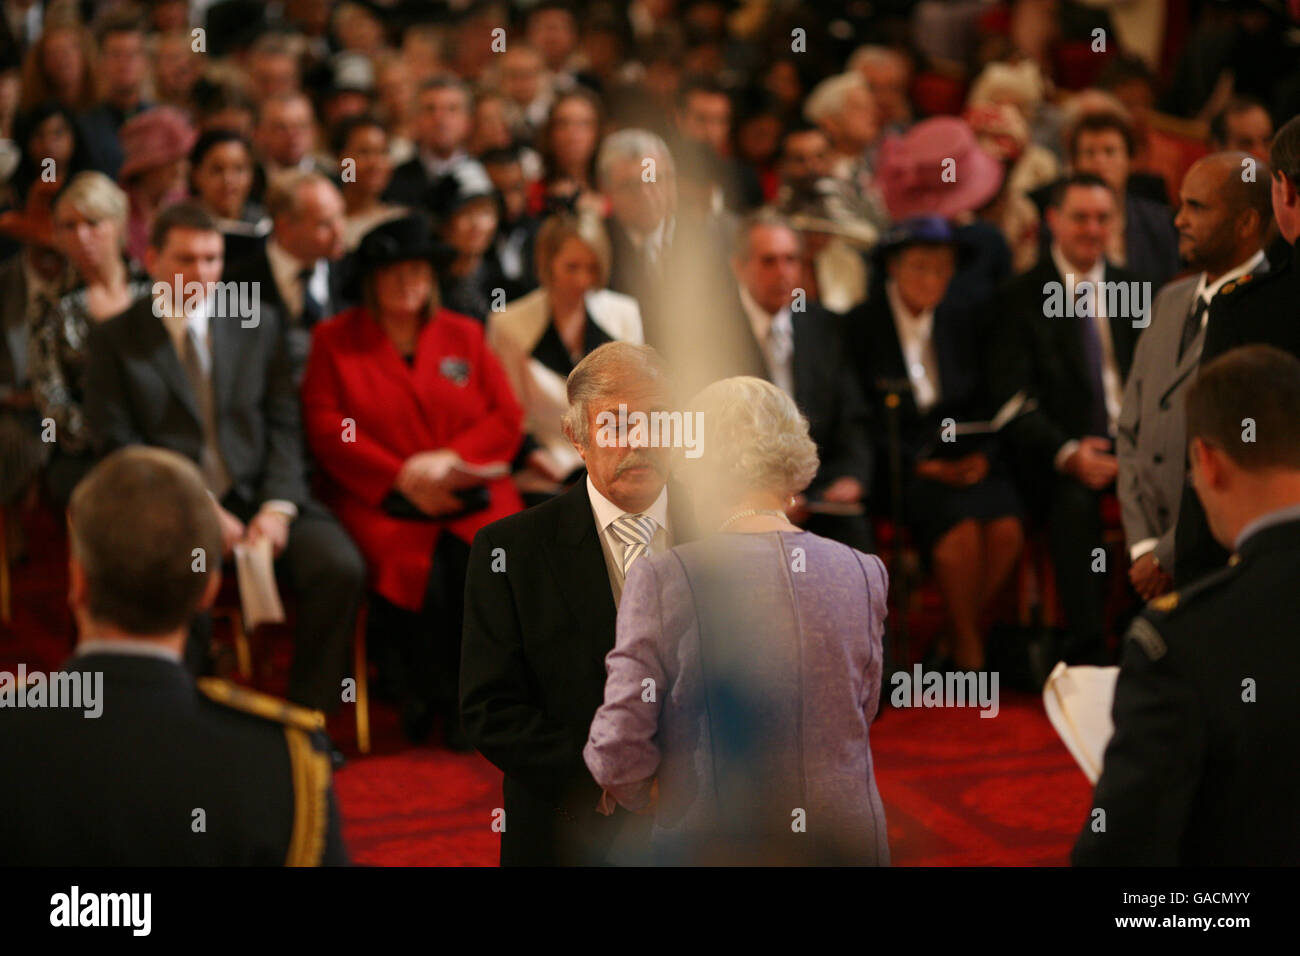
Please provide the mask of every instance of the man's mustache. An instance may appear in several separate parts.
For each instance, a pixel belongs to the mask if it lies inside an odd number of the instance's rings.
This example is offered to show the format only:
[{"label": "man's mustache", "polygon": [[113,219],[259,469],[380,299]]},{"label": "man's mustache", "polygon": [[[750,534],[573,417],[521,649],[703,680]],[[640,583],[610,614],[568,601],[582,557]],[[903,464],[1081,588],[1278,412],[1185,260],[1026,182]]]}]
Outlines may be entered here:
[{"label": "man's mustache", "polygon": [[660,475],[664,474],[664,469],[659,461],[653,457],[642,453],[633,452],[628,454],[618,465],[615,472],[616,478],[628,470],[639,467],[647,467],[651,468]]}]

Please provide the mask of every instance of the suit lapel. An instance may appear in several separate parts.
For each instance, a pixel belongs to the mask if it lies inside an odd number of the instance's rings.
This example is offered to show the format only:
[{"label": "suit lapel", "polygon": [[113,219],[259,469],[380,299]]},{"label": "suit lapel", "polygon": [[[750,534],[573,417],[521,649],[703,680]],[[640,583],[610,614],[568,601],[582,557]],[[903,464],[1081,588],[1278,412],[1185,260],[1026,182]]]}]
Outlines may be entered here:
[{"label": "suit lapel", "polygon": [[171,337],[162,319],[153,313],[154,298],[150,296],[141,301],[135,314],[133,340],[140,343],[142,349],[161,376],[196,422],[202,425],[202,419],[194,392]]},{"label": "suit lapel", "polygon": [[239,348],[239,332],[231,328],[230,318],[210,316],[211,381],[215,409],[218,419],[227,406],[227,402],[237,366],[236,358]]},{"label": "suit lapel", "polygon": [[[1056,327],[1057,333],[1053,336],[1062,355],[1080,384],[1091,390],[1091,380],[1083,348],[1079,326],[1081,319],[1077,314],[1065,314],[1060,320],[1045,318],[1050,328]],[[1031,284],[1038,298],[1045,283],[1054,281],[1060,284],[1064,299],[1069,300],[1071,289],[1065,278],[1057,270],[1050,254],[1044,258],[1042,279]],[[1073,312],[1075,302],[1063,301],[1067,313]]]},{"label": "suit lapel", "polygon": [[579,481],[563,495],[552,555],[552,570],[573,616],[583,631],[583,643],[603,662],[604,655],[613,648],[616,622],[616,612],[603,551],[584,479]]}]

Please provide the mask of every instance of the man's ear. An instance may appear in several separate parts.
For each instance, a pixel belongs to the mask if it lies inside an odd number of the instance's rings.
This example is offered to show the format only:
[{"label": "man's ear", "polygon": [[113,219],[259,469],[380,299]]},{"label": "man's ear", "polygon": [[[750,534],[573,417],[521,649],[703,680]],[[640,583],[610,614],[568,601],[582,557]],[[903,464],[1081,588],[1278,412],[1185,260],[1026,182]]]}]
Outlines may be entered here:
[{"label": "man's ear", "polygon": [[570,422],[566,416],[562,423],[562,430],[564,435],[570,442],[583,460],[585,463],[586,459],[585,449],[577,440]]},{"label": "man's ear", "polygon": [[1198,437],[1191,440],[1190,450],[1195,468],[1199,471],[1199,480],[1202,486],[1219,490],[1223,488],[1226,482],[1226,457],[1223,451]]},{"label": "man's ear", "polygon": [[70,554],[68,563],[69,571],[68,604],[75,614],[77,610],[85,607],[88,597],[88,583],[84,569],[74,555]]},{"label": "man's ear", "polygon": [[151,244],[146,244],[143,263],[147,274],[154,277],[158,258],[158,252]]},{"label": "man's ear", "polygon": [[1052,206],[1048,206],[1045,211],[1045,215],[1046,223],[1053,236],[1057,233],[1057,225],[1059,222],[1059,210]]},{"label": "man's ear", "polygon": [[1297,191],[1296,183],[1283,173],[1277,172],[1276,174],[1279,178],[1281,183],[1283,203],[1288,207],[1293,207],[1300,206],[1300,192]]}]

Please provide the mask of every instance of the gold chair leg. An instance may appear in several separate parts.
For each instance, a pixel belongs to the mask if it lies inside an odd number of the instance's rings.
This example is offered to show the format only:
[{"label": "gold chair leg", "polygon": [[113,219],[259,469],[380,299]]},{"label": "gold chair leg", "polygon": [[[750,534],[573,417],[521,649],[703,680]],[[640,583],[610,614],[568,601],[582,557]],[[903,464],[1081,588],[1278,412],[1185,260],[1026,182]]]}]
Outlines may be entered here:
[{"label": "gold chair leg", "polygon": [[356,682],[356,694],[355,713],[358,749],[363,755],[370,752],[370,730],[368,692],[368,667],[365,631],[366,627],[366,609],[364,605],[358,610],[354,641],[354,675]]},{"label": "gold chair leg", "polygon": [[248,636],[243,626],[242,613],[237,610],[231,610],[230,615],[237,667],[242,680],[250,680],[253,672],[252,667],[252,654]]}]

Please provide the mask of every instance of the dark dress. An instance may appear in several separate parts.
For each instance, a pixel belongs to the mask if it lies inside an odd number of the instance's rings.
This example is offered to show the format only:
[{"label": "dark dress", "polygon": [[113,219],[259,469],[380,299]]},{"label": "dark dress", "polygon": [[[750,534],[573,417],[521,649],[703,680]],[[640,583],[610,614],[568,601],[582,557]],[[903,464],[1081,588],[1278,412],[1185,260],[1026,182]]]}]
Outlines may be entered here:
[{"label": "dark dress", "polygon": [[[957,436],[955,441],[943,441],[945,418],[957,423],[987,421],[994,412],[987,399],[980,372],[978,328],[972,313],[942,303],[935,312],[933,335],[938,368],[938,400],[927,412],[921,412],[909,387],[907,371],[889,300],[881,285],[868,300],[845,315],[852,366],[858,371],[863,392],[873,404],[872,435],[877,448],[879,507],[886,514],[891,504],[889,410],[885,400],[892,388],[902,387],[897,411],[903,482],[903,517],[924,557],[947,531],[963,520],[987,521],[1006,516],[1023,516],[1022,507],[999,451],[996,435]],[[970,487],[956,487],[915,475],[918,462],[931,458],[955,459],[977,451],[984,452],[991,466],[984,480]]]}]

